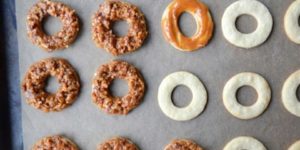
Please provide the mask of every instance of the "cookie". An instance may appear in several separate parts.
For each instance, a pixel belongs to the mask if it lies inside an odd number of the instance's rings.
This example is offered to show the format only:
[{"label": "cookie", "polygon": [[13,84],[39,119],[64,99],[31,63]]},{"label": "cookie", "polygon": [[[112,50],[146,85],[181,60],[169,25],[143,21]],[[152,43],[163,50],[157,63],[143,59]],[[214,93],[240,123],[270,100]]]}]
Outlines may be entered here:
[{"label": "cookie", "polygon": [[165,150],[203,150],[200,146],[193,141],[185,139],[176,139],[172,141],[170,141],[172,142],[168,144],[164,149]]},{"label": "cookie", "polygon": [[[102,110],[109,114],[122,115],[128,114],[131,110],[135,108],[141,103],[145,90],[145,86],[142,75],[139,72],[135,67],[124,61],[112,61],[112,62],[102,65],[97,71],[94,76],[92,86],[92,94],[93,102]],[[117,78],[127,80],[129,88],[129,91],[126,96],[121,97],[112,96],[109,90],[109,87],[112,81]]]},{"label": "cookie", "polygon": [[300,117],[300,102],[297,97],[297,90],[300,84],[300,70],[297,70],[297,71],[293,73],[288,77],[284,83],[282,90],[282,95],[281,93],[282,99],[283,104],[286,109],[287,110],[292,114],[298,117]]},{"label": "cookie", "polygon": [[[115,0],[107,0],[102,4],[100,5],[98,11],[93,15],[92,20],[92,37],[94,41],[99,48],[104,48],[108,52],[115,56],[124,54],[132,52],[136,50],[141,47],[148,34],[145,18],[143,13],[137,7],[132,4],[123,1]],[[130,25],[128,31],[127,35],[119,37],[113,33],[112,28],[113,22],[120,20],[124,20]]]},{"label": "cookie", "polygon": [[287,35],[290,40],[297,44],[300,44],[300,30],[298,21],[300,14],[300,0],[295,0],[289,7],[284,17],[284,28]]},{"label": "cookie", "polygon": [[[22,90],[26,99],[26,102],[37,109],[41,110],[45,112],[54,111],[60,111],[72,104],[75,100],[79,93],[80,87],[79,77],[74,69],[65,59],[57,58],[48,58],[37,62],[30,66],[23,80],[22,85]],[[60,85],[56,93],[50,93],[45,90],[46,80],[51,76],[55,77]]]},{"label": "cookie", "polygon": [[226,144],[226,146],[222,149],[225,150],[245,150],[243,149],[248,150],[267,150],[263,144],[259,141],[256,139],[252,137],[245,136],[241,136],[236,138],[235,138],[231,140],[231,141]]},{"label": "cookie", "polygon": [[[29,11],[27,18],[27,33],[29,38],[33,44],[37,45],[47,51],[50,52],[55,50],[67,48],[76,38],[79,30],[79,21],[78,17],[75,12],[75,10],[64,4],[60,2],[56,2],[48,0],[41,0],[36,3]],[[53,35],[47,35],[43,30],[42,23],[43,19],[48,16],[50,16],[59,18],[62,23],[62,27],[61,30]]]},{"label": "cookie", "polygon": [[64,137],[60,136],[49,136],[41,139],[36,143],[34,145],[32,149],[33,150],[78,150],[78,148],[75,143],[74,143],[70,140]]},{"label": "cookie", "polygon": [[[173,0],[167,7],[164,12],[162,17],[161,24],[163,34],[165,39],[174,47],[182,51],[193,51],[203,47],[207,45],[207,44],[211,38],[213,33],[213,29],[214,25],[208,8],[205,4],[198,0]],[[183,12],[188,12],[195,18],[197,25],[197,29],[194,35],[190,37],[187,37],[182,34],[178,26],[178,19]]]},{"label": "cookie", "polygon": [[[207,101],[207,93],[205,88],[201,81],[194,75],[188,72],[184,72],[183,71],[179,72],[176,72],[171,74],[164,78],[159,87],[158,92],[158,102],[161,109],[165,115],[174,120],[179,121],[185,121],[190,120],[198,116],[205,108]],[[175,88],[175,87],[179,85],[184,85],[188,87],[191,91],[193,95],[190,103],[187,107],[180,108],[174,105],[172,99],[172,92]]]},{"label": "cookie", "polygon": [[[232,44],[238,47],[245,48],[252,48],[260,45],[264,42],[266,41],[270,34],[273,26],[273,20],[271,15],[267,7],[260,2],[256,0],[238,0],[227,7],[223,15],[222,20],[222,29],[224,37]],[[250,33],[241,33],[236,27],[236,21],[238,17],[245,14],[248,15],[253,16],[257,21],[257,27],[254,32]]]},{"label": "cookie", "polygon": [[[240,119],[251,119],[256,117],[262,114],[265,110],[269,104],[271,99],[271,90],[267,81],[261,76],[257,74],[249,72],[244,72],[236,75],[231,78],[226,84],[223,90],[223,102],[225,107],[231,114]],[[239,88],[243,87],[244,86],[248,86],[252,87],[256,90],[258,97],[257,101],[253,104],[250,106],[244,106],[239,103],[236,97],[236,93]]]},{"label": "cookie", "polygon": [[97,150],[138,150],[137,146],[132,142],[128,139],[121,137],[115,137],[117,138],[113,138],[106,141],[98,146]]}]

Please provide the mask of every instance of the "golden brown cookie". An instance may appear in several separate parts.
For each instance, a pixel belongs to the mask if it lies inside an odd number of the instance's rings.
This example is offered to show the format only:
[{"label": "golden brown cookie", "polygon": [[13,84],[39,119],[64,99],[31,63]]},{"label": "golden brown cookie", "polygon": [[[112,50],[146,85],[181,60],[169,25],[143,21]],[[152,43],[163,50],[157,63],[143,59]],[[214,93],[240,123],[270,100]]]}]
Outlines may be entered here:
[{"label": "golden brown cookie", "polygon": [[48,136],[50,137],[45,137],[41,139],[33,146],[32,150],[78,150],[77,146],[70,140],[64,137],[60,136]]},{"label": "golden brown cookie", "polygon": [[[140,104],[145,90],[145,85],[142,77],[138,70],[133,66],[123,61],[113,61],[109,63],[102,65],[97,71],[94,76],[93,82],[92,93],[93,102],[102,110],[109,114],[115,114],[122,115],[126,114]],[[129,90],[128,94],[122,97],[116,97],[110,94],[109,87],[112,81],[117,78],[123,79],[128,82]]]},{"label": "golden brown cookie", "polygon": [[106,141],[98,146],[97,150],[138,150],[137,146],[134,143],[127,139],[122,137],[115,137],[117,138],[113,138]]},{"label": "golden brown cookie", "polygon": [[[49,52],[59,49],[67,48],[75,39],[79,30],[79,23],[77,15],[75,14],[75,10],[62,3],[48,0],[41,0],[34,5],[29,11],[27,18],[27,33],[29,37],[33,44],[37,45],[42,48]],[[42,24],[43,19],[48,16],[56,17],[60,19],[63,25],[60,31],[53,35],[48,35],[43,31]]]},{"label": "golden brown cookie", "polygon": [[164,150],[202,150],[202,149],[199,145],[194,142],[190,140],[184,139],[176,139],[172,141],[170,142],[172,143],[170,143],[166,146]]},{"label": "golden brown cookie", "polygon": [[[77,74],[73,68],[66,60],[58,58],[48,58],[35,63],[31,65],[26,74],[23,80],[22,85],[22,89],[27,103],[32,106],[45,112],[54,111],[59,111],[72,104],[76,98],[79,92],[80,88],[80,83]],[[45,91],[46,81],[50,76],[56,77],[58,82],[60,86],[56,93],[49,93]]]},{"label": "golden brown cookie", "polygon": [[[107,0],[102,4],[100,5],[98,11],[93,15],[92,20],[92,37],[97,46],[104,49],[109,52],[113,55],[119,55],[131,52],[137,49],[142,45],[148,34],[146,23],[143,13],[135,6],[131,4],[122,1],[114,0]],[[113,34],[112,27],[112,23],[119,20],[123,20],[127,22],[130,26],[127,35],[122,37],[118,37],[117,35]]]}]

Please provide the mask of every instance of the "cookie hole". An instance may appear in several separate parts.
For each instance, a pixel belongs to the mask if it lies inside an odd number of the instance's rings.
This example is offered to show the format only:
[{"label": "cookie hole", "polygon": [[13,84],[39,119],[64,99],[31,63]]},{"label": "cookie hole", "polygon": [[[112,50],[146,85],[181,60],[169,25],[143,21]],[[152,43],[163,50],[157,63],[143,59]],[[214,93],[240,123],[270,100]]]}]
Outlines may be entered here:
[{"label": "cookie hole", "polygon": [[114,79],[111,84],[109,88],[111,95],[115,96],[116,97],[122,97],[126,95],[129,91],[128,89],[128,85],[126,81],[121,79],[117,79],[119,78],[115,79]]},{"label": "cookie hole", "polygon": [[118,21],[113,22],[112,27],[113,34],[117,35],[119,37],[126,36],[128,32],[129,28],[129,26],[127,22],[122,20]]},{"label": "cookie hole", "polygon": [[257,93],[255,89],[249,86],[244,86],[240,88],[239,88],[236,95],[237,95],[237,99],[240,104],[244,106],[250,106],[256,102],[257,98]]},{"label": "cookie hole", "polygon": [[45,33],[45,34],[49,35],[53,35],[57,33],[61,30],[62,26],[62,25],[61,21],[56,17],[48,16],[44,18],[42,22],[42,26],[43,30]]},{"label": "cookie hole", "polygon": [[257,27],[257,22],[256,20],[253,16],[249,15],[245,15],[247,14],[243,15],[242,15],[237,18],[236,23],[237,30],[238,30],[243,33],[250,33],[254,32]]},{"label": "cookie hole", "polygon": [[180,108],[187,106],[191,102],[192,96],[192,94],[189,88],[185,86],[181,85],[178,86],[173,90],[172,95],[172,100],[174,105]]},{"label": "cookie hole", "polygon": [[191,14],[187,12],[183,12],[179,17],[178,25],[179,27],[180,32],[185,36],[189,37],[193,36],[196,32],[197,28],[196,20],[194,18]]},{"label": "cookie hole", "polygon": [[57,78],[51,76],[46,79],[45,90],[47,93],[53,94],[57,92],[59,88],[59,83],[57,79]]},{"label": "cookie hole", "polygon": [[300,102],[300,98],[299,100],[300,96],[300,86],[298,86],[296,91],[296,95],[298,102]]}]

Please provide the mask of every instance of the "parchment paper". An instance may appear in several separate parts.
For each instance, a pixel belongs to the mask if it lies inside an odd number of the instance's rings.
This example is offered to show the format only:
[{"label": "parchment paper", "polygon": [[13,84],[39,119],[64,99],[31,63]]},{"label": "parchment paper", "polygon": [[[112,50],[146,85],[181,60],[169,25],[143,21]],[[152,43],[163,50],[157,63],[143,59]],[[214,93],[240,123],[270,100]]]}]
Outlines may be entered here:
[{"label": "parchment paper", "polygon": [[[300,138],[300,118],[295,117],[286,111],[281,101],[281,89],[284,81],[290,74],[300,68],[300,46],[289,41],[283,30],[283,17],[287,8],[293,0],[265,0],[261,1],[269,8],[274,20],[274,28],[269,38],[263,45],[249,50],[238,48],[228,43],[222,35],[221,26],[221,18],[225,8],[236,0],[203,0],[209,7],[215,24],[214,35],[208,46],[194,52],[182,52],[175,49],[163,39],[160,24],[162,13],[171,0],[128,0],[139,7],[146,16],[150,35],[142,47],[134,53],[118,57],[113,57],[104,50],[96,47],[91,38],[91,16],[97,9],[102,0],[64,0],[63,2],[74,8],[81,19],[81,27],[80,34],[75,42],[68,49],[52,53],[47,53],[31,43],[26,34],[26,18],[28,10],[38,0],[16,0],[18,30],[21,76],[22,80],[26,71],[31,64],[44,58],[53,57],[62,57],[69,60],[80,76],[82,85],[80,95],[73,105],[61,112],[55,113],[44,113],[26,104],[23,96],[22,100],[24,149],[30,149],[35,142],[44,136],[58,134],[65,135],[78,144],[81,149],[96,149],[97,145],[106,139],[116,136],[124,136],[130,138],[143,150],[161,150],[172,138],[189,138],[194,140],[206,149],[222,149],[226,143],[236,136],[246,135],[255,137],[264,143],[268,149],[277,150],[286,149],[291,144]],[[91,102],[91,80],[94,73],[100,65],[108,62],[113,59],[125,60],[139,68],[144,77],[147,84],[147,90],[142,104],[126,116],[114,116],[108,115],[101,111]],[[192,72],[200,78],[205,85],[209,96],[207,107],[201,115],[193,120],[184,122],[173,121],[165,116],[159,108],[157,100],[157,90],[160,83],[167,74],[182,70]],[[227,80],[234,75],[246,71],[252,71],[260,74],[267,79],[272,89],[272,100],[266,112],[256,119],[244,121],[236,118],[227,112],[222,102],[222,90]],[[182,18],[184,29],[194,31],[195,26],[191,20]],[[252,27],[256,24],[246,19],[242,19],[244,27]],[[181,92],[179,99],[185,100],[187,92]],[[248,96],[243,97],[247,99],[255,98],[255,95],[246,92]]]}]

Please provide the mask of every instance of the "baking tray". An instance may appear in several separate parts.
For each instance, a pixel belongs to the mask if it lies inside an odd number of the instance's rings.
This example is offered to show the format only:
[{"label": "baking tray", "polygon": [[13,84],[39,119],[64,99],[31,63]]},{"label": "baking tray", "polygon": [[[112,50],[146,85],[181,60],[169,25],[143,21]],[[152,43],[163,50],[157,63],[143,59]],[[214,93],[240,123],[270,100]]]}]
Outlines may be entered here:
[{"label": "baking tray", "polygon": [[[182,52],[175,49],[163,39],[160,24],[162,13],[171,0],[127,0],[139,7],[145,13],[150,34],[141,48],[136,52],[118,57],[113,57],[104,50],[96,47],[91,38],[91,16],[97,9],[102,0],[64,0],[63,2],[74,8],[81,19],[81,29],[77,40],[69,48],[62,51],[47,53],[31,43],[26,34],[26,16],[29,9],[37,0],[18,0],[16,6],[18,31],[20,68],[21,80],[28,68],[32,63],[48,57],[62,57],[69,60],[78,72],[82,85],[81,92],[75,103],[70,107],[61,112],[55,113],[44,113],[26,104],[23,97],[22,113],[24,149],[28,149],[40,138],[47,135],[60,134],[67,136],[79,145],[83,149],[95,149],[97,145],[106,139],[116,136],[124,136],[133,140],[141,149],[146,150],[162,149],[172,138],[189,138],[194,140],[206,149],[222,149],[226,143],[235,137],[245,135],[254,137],[263,142],[268,149],[278,150],[285,149],[300,137],[299,123],[300,119],[288,113],[282,105],[280,95],[283,82],[293,72],[300,68],[300,55],[299,46],[289,41],[283,30],[283,18],[285,11],[293,0],[280,0],[276,1],[266,0],[260,1],[268,7],[273,17],[274,22],[273,31],[267,41],[261,46],[247,50],[235,47],[227,42],[223,37],[220,25],[223,12],[235,0],[202,0],[210,9],[215,25],[213,38],[207,46],[194,52]],[[91,80],[97,68],[113,59],[125,60],[139,68],[147,84],[147,90],[142,104],[126,116],[111,116],[97,109],[91,99]],[[198,117],[192,120],[183,122],[177,122],[166,117],[159,108],[157,100],[157,90],[160,83],[165,76],[171,73],[182,70],[192,72],[202,80],[208,92],[209,99],[205,111]],[[272,100],[266,112],[256,119],[248,120],[239,120],[228,113],[222,103],[222,90],[227,80],[234,75],[245,71],[257,72],[267,79],[272,89]],[[182,17],[185,29],[190,30],[194,27],[187,17]],[[253,27],[256,23],[247,22],[241,23],[245,29]],[[248,99],[255,98],[252,93],[244,96],[239,96]],[[52,24],[45,28],[55,28],[57,24]],[[178,96],[185,99],[186,92]]]},{"label": "baking tray", "polygon": [[0,60],[0,73],[1,71],[0,80],[0,129],[0,149],[8,150],[13,149],[13,150],[18,149],[16,150],[22,149],[22,141],[21,118],[21,103],[19,89],[19,75],[18,56],[17,33],[16,25],[15,6],[15,0],[2,0],[0,3]]}]

